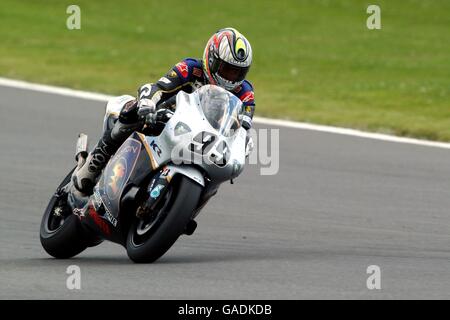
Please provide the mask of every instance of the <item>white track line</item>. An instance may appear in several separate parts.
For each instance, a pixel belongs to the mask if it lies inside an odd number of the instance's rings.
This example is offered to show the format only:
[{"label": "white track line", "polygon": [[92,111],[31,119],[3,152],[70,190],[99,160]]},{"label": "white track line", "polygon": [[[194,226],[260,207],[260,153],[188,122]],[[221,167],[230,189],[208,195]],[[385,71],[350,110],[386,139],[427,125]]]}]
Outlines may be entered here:
[{"label": "white track line", "polygon": [[450,149],[450,143],[432,141],[409,138],[390,135],[366,132],[353,129],[342,128],[322,125],[318,125],[306,123],[266,118],[254,117],[254,121],[258,123],[270,125],[286,127],[307,130],[323,132],[344,135],[390,142],[409,144],[431,147]]},{"label": "white track line", "polygon": [[0,77],[0,86],[12,87],[15,88],[35,91],[60,95],[79,98],[94,101],[99,101],[104,102],[109,100],[113,96],[103,94],[83,91],[66,88],[39,84],[36,84],[23,81],[9,79]]},{"label": "white track line", "polygon": [[[283,120],[272,119],[268,118],[257,117],[253,118],[255,123],[265,124],[269,125],[307,130],[337,134],[357,137],[392,142],[417,145],[431,147],[450,149],[450,143],[439,142],[409,138],[395,136],[383,134],[366,132],[357,130],[328,126]],[[0,77],[0,86],[3,86],[36,91],[90,100],[105,102],[114,96],[102,94],[46,85],[30,83],[23,81],[9,79]]]}]

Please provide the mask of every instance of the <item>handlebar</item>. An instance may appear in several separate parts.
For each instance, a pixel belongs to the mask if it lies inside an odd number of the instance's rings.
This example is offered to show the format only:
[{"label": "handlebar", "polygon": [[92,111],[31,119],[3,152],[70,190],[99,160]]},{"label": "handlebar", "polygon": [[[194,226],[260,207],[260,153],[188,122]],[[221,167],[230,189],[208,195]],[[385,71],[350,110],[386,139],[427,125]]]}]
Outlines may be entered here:
[{"label": "handlebar", "polygon": [[159,104],[156,109],[158,110],[161,109],[168,109],[173,110],[173,108],[176,103],[176,96],[178,95],[173,95],[173,96]]}]

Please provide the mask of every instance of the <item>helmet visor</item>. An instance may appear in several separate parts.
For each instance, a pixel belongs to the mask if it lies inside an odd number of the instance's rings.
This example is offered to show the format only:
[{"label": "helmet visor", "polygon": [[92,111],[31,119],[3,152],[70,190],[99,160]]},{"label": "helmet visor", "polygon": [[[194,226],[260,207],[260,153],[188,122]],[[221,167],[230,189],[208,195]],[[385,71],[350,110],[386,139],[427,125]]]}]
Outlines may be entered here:
[{"label": "helmet visor", "polygon": [[246,76],[249,70],[249,67],[242,67],[233,65],[228,63],[224,61],[220,61],[217,70],[217,74],[221,77],[229,81],[234,82],[239,82],[245,79]]}]

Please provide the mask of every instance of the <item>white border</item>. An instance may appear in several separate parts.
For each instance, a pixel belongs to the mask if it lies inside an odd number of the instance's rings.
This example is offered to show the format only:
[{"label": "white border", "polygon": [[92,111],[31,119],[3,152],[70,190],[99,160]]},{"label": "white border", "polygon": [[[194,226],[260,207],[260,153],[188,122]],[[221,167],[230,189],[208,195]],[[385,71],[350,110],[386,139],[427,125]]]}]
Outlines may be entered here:
[{"label": "white border", "polygon": [[[437,148],[450,149],[450,143],[432,141],[401,137],[383,134],[366,132],[357,130],[320,125],[298,122],[258,117],[254,117],[254,122],[257,123],[290,128],[315,131],[336,134],[351,136],[362,138],[398,143],[410,144]],[[106,102],[114,96],[102,94],[46,85],[36,84],[18,80],[14,80],[0,77],[0,86],[11,87],[21,89],[37,91],[46,93],[55,94],[94,101],[99,101]]]}]

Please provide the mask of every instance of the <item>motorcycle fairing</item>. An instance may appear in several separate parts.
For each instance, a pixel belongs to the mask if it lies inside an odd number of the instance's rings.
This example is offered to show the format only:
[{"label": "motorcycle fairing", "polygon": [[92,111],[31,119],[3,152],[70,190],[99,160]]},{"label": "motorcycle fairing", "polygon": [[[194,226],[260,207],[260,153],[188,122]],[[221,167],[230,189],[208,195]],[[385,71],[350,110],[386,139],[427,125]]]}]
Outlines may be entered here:
[{"label": "motorcycle fairing", "polygon": [[98,193],[100,196],[103,203],[108,211],[116,218],[120,210],[120,201],[124,188],[133,172],[139,156],[142,146],[142,142],[134,138],[129,138],[122,145],[113,157],[108,163],[98,183]]},{"label": "motorcycle fairing", "polygon": [[[139,186],[144,179],[148,177],[150,172],[149,167],[152,163],[151,158],[139,134],[134,132],[122,145],[106,166],[95,187],[93,195],[90,197],[85,217],[82,222],[91,228],[95,228],[104,238],[117,243],[124,244],[126,237],[128,208],[123,208],[122,203],[122,199],[133,186]],[[107,228],[99,218],[109,225]]]}]

